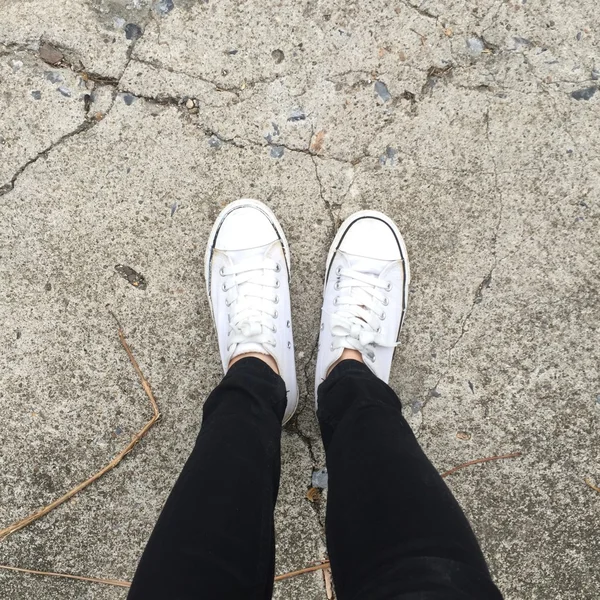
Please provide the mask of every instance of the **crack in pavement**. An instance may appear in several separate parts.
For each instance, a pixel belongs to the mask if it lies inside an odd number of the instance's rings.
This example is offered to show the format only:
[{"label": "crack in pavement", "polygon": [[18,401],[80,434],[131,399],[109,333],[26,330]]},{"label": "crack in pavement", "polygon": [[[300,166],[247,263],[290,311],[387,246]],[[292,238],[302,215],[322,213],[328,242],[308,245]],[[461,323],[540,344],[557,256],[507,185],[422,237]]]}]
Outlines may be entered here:
[{"label": "crack in pavement", "polygon": [[[135,47],[141,36],[129,46],[126,53],[126,61],[118,79],[102,76],[101,74],[89,73],[83,66],[79,70],[72,64],[62,59],[58,66],[63,68],[67,67],[78,73],[84,74],[90,79],[104,84],[113,88],[111,102],[101,119],[92,118],[90,119],[86,116],[83,122],[78,125],[76,129],[63,135],[53,142],[47,147],[28,160],[20,167],[16,171],[9,181],[0,187],[0,198],[13,190],[18,179],[28,167],[35,163],[41,158],[47,158],[50,152],[62,144],[69,139],[77,136],[88,131],[94,127],[108,116],[115,104],[116,98],[119,92],[119,84],[132,59],[132,55]],[[32,53],[35,52],[39,59],[39,53],[28,46],[25,50]],[[61,51],[65,50],[69,52],[71,51],[55,44],[52,45]],[[39,43],[44,42],[41,37]]]},{"label": "crack in pavement", "polygon": [[332,207],[330,202],[326,199],[323,190],[323,186],[321,178],[319,174],[318,165],[317,165],[315,156],[311,153],[311,159],[315,170],[315,174],[316,178],[319,188],[319,195],[322,201],[329,216],[331,223],[332,228],[331,239],[334,236],[338,226],[338,221],[333,213]]},{"label": "crack in pavement", "polygon": [[419,6],[413,4],[407,0],[401,0],[404,5],[408,8],[415,11],[420,15],[426,18],[432,19],[438,21],[440,17],[439,15],[435,15],[427,10],[422,8]]},{"label": "crack in pavement", "polygon": [[59,146],[65,141],[87,131],[96,125],[99,121],[87,119],[74,130],[65,134],[46,148],[38,153],[23,164],[16,172],[9,181],[0,188],[0,197],[1,197],[13,190],[16,182],[20,176],[28,167],[36,162],[41,158],[46,158],[53,149]]}]

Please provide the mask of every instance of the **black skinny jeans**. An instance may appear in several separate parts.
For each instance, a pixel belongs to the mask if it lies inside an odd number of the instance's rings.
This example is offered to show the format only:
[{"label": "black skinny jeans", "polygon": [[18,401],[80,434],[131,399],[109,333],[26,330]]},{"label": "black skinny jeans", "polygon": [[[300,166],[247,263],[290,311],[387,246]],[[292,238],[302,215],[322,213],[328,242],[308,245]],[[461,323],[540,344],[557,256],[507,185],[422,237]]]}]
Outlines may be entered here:
[{"label": "black skinny jeans", "polygon": [[[424,454],[401,412],[400,402],[393,390],[357,361],[341,362],[319,388],[319,420],[326,452],[329,481],[326,534],[337,597],[342,600],[499,600],[503,598],[492,582],[482,553],[466,518],[441,477]],[[274,574],[274,531],[273,514],[279,485],[281,424],[286,398],[284,381],[259,359],[247,358],[235,363],[204,405],[204,419],[195,447],[167,501],[138,566],[128,600],[265,600],[271,598]]]}]

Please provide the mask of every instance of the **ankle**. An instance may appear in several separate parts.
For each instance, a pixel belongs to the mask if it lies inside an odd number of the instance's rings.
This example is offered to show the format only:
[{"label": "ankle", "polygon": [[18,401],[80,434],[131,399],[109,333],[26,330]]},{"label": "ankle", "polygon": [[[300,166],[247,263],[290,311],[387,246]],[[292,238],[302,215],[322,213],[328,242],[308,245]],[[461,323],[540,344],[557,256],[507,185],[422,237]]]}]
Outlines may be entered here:
[{"label": "ankle", "polygon": [[251,352],[238,355],[231,359],[228,366],[228,369],[232,367],[235,363],[242,359],[251,357],[256,358],[264,362],[277,374],[280,374],[276,363],[272,356],[265,354],[257,352]]},{"label": "ankle", "polygon": [[364,364],[364,361],[360,352],[356,350],[352,349],[345,348],[342,353],[341,357],[335,362],[331,366],[327,372],[327,377],[335,367],[341,362],[347,360],[352,360],[357,361]]}]

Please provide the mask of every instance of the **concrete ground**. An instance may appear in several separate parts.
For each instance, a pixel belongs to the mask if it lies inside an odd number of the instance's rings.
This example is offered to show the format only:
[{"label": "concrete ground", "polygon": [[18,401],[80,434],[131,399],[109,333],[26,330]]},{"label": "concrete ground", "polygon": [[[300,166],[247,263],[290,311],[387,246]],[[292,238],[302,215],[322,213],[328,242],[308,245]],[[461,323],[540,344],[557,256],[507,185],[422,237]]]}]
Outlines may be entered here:
[{"label": "concrete ground", "polygon": [[[302,567],[325,556],[323,505],[305,499],[312,472],[325,464],[313,411],[312,384],[323,261],[337,225],[357,208],[381,209],[396,219],[407,241],[413,273],[408,316],[390,381],[403,400],[405,413],[431,459],[440,471],[473,459],[521,450],[522,458],[474,466],[447,479],[477,531],[494,576],[508,600],[593,600],[600,590],[600,496],[584,480],[600,485],[599,269],[600,165],[600,13],[592,0],[393,0],[280,0],[274,4],[251,0],[28,0],[0,0],[0,441],[0,528],[28,514],[91,475],[113,457],[150,416],[147,400],[120,345],[109,309],[117,314],[159,401],[163,419],[115,471],[45,518],[0,543],[0,563],[107,578],[129,579],[160,509],[195,439],[205,397],[222,376],[201,273],[203,250],[212,221],[225,203],[243,196],[264,199],[280,217],[291,243],[297,360],[302,394],[299,415],[284,431],[282,487],[277,512],[277,573]],[[126,591],[100,585],[0,572],[0,599],[123,600]],[[319,572],[277,584],[275,598],[325,599]]]}]

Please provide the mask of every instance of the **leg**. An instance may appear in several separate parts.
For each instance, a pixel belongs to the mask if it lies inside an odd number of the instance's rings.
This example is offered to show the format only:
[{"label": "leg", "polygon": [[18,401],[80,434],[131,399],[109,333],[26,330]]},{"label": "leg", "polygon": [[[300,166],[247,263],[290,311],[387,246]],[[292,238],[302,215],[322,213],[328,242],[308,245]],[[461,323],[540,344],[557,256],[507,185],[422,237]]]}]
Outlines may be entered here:
[{"label": "leg", "polygon": [[279,484],[281,423],[286,407],[286,389],[283,380],[264,362],[256,358],[247,358],[236,363],[206,401],[202,426],[194,449],[170,495],[144,552],[128,596],[129,600],[267,599],[271,597],[274,574],[274,536],[273,513]]},{"label": "leg", "polygon": [[320,387],[318,414],[327,456],[329,487],[327,514],[327,539],[336,589],[340,600],[363,599],[375,600],[390,599],[502,599],[491,580],[486,564],[474,535],[462,511],[438,473],[426,457],[402,415],[400,401],[388,385],[379,379],[361,362],[346,360],[338,364]]},{"label": "leg", "polygon": [[279,485],[281,423],[292,416],[297,402],[297,393],[289,294],[289,248],[281,227],[273,213],[262,203],[252,200],[240,200],[228,205],[218,216],[210,235],[205,256],[205,279],[225,377],[206,402],[202,427],[194,449],[165,506],[141,560],[130,591],[129,600],[161,600],[266,599],[271,597],[274,575],[274,534],[273,513]]},{"label": "leg", "polygon": [[329,472],[329,490],[327,514],[327,536],[333,576],[340,600],[498,600],[502,597],[493,584],[477,542],[462,511],[439,475],[422,451],[402,415],[400,401],[388,385],[393,354],[406,312],[410,271],[405,243],[395,223],[383,213],[362,210],[346,219],[335,237],[328,255],[316,371],[318,412]]}]

